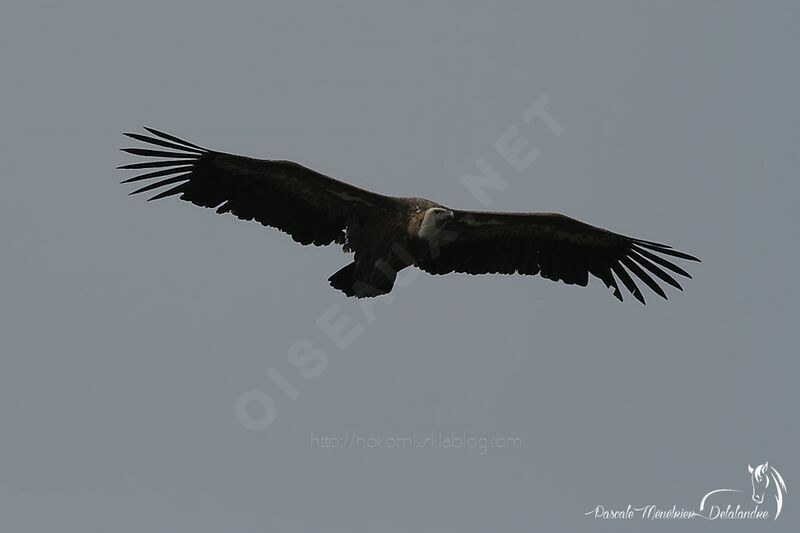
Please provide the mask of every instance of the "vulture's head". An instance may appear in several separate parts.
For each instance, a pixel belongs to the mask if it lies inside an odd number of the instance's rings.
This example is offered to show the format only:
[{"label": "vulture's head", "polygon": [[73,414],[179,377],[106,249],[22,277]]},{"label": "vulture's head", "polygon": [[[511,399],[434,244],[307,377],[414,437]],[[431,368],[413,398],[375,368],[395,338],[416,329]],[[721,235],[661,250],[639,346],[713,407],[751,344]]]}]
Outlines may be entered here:
[{"label": "vulture's head", "polygon": [[425,211],[423,218],[418,231],[418,237],[425,239],[429,239],[435,236],[444,226],[448,222],[453,219],[454,215],[453,211],[440,207],[433,207]]}]

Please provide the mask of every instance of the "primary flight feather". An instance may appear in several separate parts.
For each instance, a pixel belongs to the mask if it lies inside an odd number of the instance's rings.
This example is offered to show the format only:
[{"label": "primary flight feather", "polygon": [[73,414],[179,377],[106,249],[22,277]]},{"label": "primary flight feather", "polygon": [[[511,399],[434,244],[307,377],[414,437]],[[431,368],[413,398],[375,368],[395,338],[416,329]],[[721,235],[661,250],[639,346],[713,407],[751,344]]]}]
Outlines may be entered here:
[{"label": "primary flight feather", "polygon": [[279,229],[301,244],[327,245],[337,243],[355,255],[352,262],[328,278],[331,285],[348,296],[371,297],[391,292],[398,271],[411,265],[433,274],[457,272],[472,274],[492,273],[533,275],[586,287],[590,275],[600,279],[621,302],[623,297],[619,283],[640,302],[646,302],[637,280],[665,299],[662,283],[682,289],[675,276],[692,277],[675,260],[700,261],[695,257],[659,243],[627,237],[556,213],[512,213],[454,210],[426,199],[392,197],[357,188],[290,161],[256,159],[209,150],[152,128],[144,128],[150,135],[130,133],[124,135],[157,148],[122,148],[129,154],[159,159],[125,165],[118,168],[146,171],[122,183],[148,182],[130,194],[160,190],[150,201],[176,195],[191,203]]}]

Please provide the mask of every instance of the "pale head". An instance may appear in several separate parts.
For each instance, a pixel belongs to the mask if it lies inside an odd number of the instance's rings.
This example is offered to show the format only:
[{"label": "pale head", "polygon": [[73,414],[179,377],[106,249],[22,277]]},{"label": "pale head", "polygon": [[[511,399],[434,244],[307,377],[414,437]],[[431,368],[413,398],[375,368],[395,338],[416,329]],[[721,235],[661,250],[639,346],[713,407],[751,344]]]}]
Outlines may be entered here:
[{"label": "pale head", "polygon": [[417,233],[420,238],[426,239],[430,239],[440,232],[446,223],[453,219],[454,215],[453,211],[440,207],[434,207],[426,210],[423,217]]}]

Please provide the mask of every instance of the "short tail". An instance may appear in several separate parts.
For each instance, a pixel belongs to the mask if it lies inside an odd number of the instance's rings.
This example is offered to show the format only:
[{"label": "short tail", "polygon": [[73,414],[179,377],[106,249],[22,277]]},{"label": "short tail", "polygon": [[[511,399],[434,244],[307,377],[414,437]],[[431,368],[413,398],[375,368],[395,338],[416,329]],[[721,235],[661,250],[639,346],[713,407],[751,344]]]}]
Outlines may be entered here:
[{"label": "short tail", "polygon": [[388,276],[382,272],[374,271],[368,274],[368,280],[360,279],[357,275],[356,263],[352,262],[333,274],[328,280],[333,288],[341,291],[349,297],[364,298],[374,297],[389,293],[392,289],[394,282],[395,276]]},{"label": "short tail", "polygon": [[348,296],[354,296],[355,294],[353,287],[355,280],[355,262],[353,262],[344,267],[332,275],[328,280],[332,287],[343,292]]}]

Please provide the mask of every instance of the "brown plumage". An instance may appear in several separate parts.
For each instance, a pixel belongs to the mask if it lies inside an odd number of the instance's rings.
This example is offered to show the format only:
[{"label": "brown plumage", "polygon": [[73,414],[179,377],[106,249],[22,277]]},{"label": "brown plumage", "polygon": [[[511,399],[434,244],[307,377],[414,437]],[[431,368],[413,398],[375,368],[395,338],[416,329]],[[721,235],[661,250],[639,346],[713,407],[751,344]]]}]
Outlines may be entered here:
[{"label": "brown plumage", "polygon": [[391,292],[398,271],[413,265],[432,274],[459,272],[471,274],[497,273],[533,275],[586,287],[590,275],[599,278],[619,300],[624,299],[617,280],[639,301],[646,302],[634,278],[663,298],[667,297],[659,282],[682,289],[675,276],[692,277],[668,258],[698,261],[695,257],[654,242],[626,237],[556,213],[499,213],[453,210],[426,199],[389,197],[352,186],[293,162],[256,159],[212,151],[151,128],[145,128],[151,135],[125,133],[129,137],[159,148],[123,148],[130,154],[160,159],[125,165],[121,168],[147,171],[122,183],[154,180],[130,194],[166,189],[149,199],[153,200],[175,195],[191,203],[279,229],[301,244],[327,245],[335,243],[354,253],[354,261],[329,277],[330,284],[349,296],[370,297]]}]

